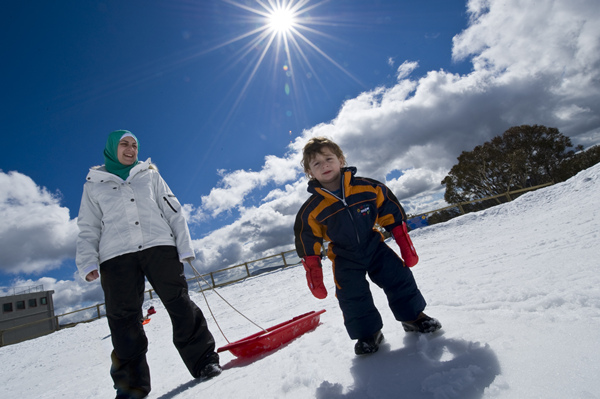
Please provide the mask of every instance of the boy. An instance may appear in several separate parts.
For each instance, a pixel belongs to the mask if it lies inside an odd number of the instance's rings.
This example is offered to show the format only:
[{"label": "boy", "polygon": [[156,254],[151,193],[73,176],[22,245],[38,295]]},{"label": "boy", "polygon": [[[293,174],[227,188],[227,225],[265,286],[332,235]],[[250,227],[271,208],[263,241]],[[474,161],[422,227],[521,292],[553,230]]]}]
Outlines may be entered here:
[{"label": "boy", "polygon": [[[407,232],[405,212],[394,195],[384,184],[371,179],[354,176],[356,168],[346,166],[344,154],[337,144],[324,137],[314,137],[303,148],[302,164],[309,181],[308,190],[312,195],[303,205],[297,215],[294,228],[296,250],[304,265],[309,288],[315,297],[322,300],[328,295],[324,286],[321,262],[321,249],[324,241],[328,241],[327,256],[332,261],[337,298],[344,317],[344,324],[351,339],[356,339],[355,354],[360,355],[376,352],[383,340],[381,316],[375,306],[365,275],[384,290],[395,318],[401,322],[405,331],[428,333],[440,330],[441,324],[423,313],[426,303],[418,288],[409,268],[418,263],[418,257]],[[403,260],[384,242],[382,234],[374,227],[376,223],[391,233],[400,247]]]}]

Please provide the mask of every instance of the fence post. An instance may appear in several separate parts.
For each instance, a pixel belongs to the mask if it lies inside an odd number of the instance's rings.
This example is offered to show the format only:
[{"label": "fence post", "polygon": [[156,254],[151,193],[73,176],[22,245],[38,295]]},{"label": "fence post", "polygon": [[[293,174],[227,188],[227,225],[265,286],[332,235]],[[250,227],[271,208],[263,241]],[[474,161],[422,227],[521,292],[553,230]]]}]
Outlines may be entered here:
[{"label": "fence post", "polygon": [[212,286],[215,287],[216,285],[214,278],[213,272],[210,272],[211,279],[212,283]]},{"label": "fence post", "polygon": [[247,277],[251,277],[250,276],[249,270],[248,263],[246,262],[244,263],[247,274]]},{"label": "fence post", "polygon": [[462,206],[462,204],[458,203],[460,204],[457,204],[458,207],[461,213],[461,214],[465,214],[465,212]]},{"label": "fence post", "polygon": [[507,190],[506,194],[505,194],[509,202],[513,200],[512,199],[510,195],[510,192],[508,191]]},{"label": "fence post", "polygon": [[287,267],[288,266],[286,260],[284,253],[283,251],[281,254],[283,261],[284,267]]}]

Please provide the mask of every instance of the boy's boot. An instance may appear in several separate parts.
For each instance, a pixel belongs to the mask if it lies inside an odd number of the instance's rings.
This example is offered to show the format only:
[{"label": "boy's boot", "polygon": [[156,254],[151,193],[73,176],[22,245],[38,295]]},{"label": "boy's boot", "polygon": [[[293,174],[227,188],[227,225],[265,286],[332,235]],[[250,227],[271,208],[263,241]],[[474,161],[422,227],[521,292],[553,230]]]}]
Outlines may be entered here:
[{"label": "boy's boot", "polygon": [[368,354],[377,352],[379,348],[379,344],[383,341],[384,337],[381,331],[378,331],[372,336],[365,339],[359,339],[355,345],[355,354],[358,355]]},{"label": "boy's boot", "polygon": [[442,328],[441,323],[437,319],[429,317],[425,313],[421,312],[416,320],[412,321],[403,321],[401,322],[404,329],[407,332],[432,333]]}]

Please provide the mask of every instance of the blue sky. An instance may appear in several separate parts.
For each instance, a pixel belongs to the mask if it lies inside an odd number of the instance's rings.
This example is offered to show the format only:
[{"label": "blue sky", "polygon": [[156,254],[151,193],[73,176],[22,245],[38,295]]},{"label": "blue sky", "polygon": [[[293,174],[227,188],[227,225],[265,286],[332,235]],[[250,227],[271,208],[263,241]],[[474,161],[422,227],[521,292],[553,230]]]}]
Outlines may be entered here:
[{"label": "blue sky", "polygon": [[[102,152],[109,131],[128,128],[140,139],[140,160],[150,157],[186,209],[197,253],[196,266],[205,271],[227,266],[270,253],[292,248],[293,216],[307,195],[297,155],[309,136],[327,135],[342,145],[349,162],[359,168],[359,173],[387,182],[410,212],[427,211],[441,204],[442,180],[460,154],[518,124],[539,124],[554,127],[586,147],[600,143],[599,30],[600,6],[596,0],[548,1],[524,5],[516,0],[490,1],[293,1],[298,10],[294,29],[288,32],[289,58],[281,37],[266,29],[268,11],[256,1],[205,0],[201,1],[3,2],[0,6],[3,70],[0,76],[2,145],[0,149],[0,247],[0,286],[38,284],[63,292],[63,303],[77,303],[102,297],[98,286],[78,282],[73,263],[76,222],[83,182],[89,167],[103,163]],[[283,2],[263,1],[267,9]]]},{"label": "blue sky", "polygon": [[[260,169],[266,154],[281,156],[287,151],[286,146],[305,129],[334,118],[343,101],[379,85],[388,85],[395,80],[395,66],[387,64],[389,59],[419,59],[424,71],[435,68],[462,70],[471,66],[467,63],[453,63],[451,59],[451,40],[466,24],[466,10],[460,2],[433,1],[418,7],[409,2],[387,1],[374,6],[364,1],[311,2],[307,6],[318,5],[305,13],[309,27],[321,34],[299,30],[332,61],[327,59],[305,44],[301,46],[314,72],[297,60],[297,52],[293,52],[295,86],[284,69],[288,63],[274,42],[252,78],[251,74],[267,40],[248,50],[248,46],[257,35],[232,41],[266,23],[266,18],[221,0],[208,1],[108,2],[69,2],[58,5],[39,1],[34,8],[19,1],[2,8],[4,37],[10,37],[3,50],[10,62],[2,77],[2,87],[5,94],[1,123],[6,133],[1,158],[3,171],[16,170],[27,175],[51,191],[60,190],[64,195],[62,203],[75,215],[78,209],[82,180],[89,166],[103,162],[102,151],[108,131],[128,128],[140,137],[140,158],[151,156],[183,201],[193,202],[219,182],[217,170]],[[258,3],[248,2],[255,10],[262,10]],[[26,141],[28,149],[14,151]],[[286,95],[285,84],[291,86]]]}]

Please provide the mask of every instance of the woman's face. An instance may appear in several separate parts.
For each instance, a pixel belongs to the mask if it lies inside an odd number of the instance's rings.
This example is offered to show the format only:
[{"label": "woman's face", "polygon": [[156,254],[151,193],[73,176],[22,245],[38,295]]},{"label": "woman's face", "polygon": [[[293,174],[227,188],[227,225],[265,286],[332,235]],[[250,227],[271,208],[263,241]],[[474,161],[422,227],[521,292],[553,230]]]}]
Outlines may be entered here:
[{"label": "woman's face", "polygon": [[129,136],[122,138],[119,142],[117,150],[117,155],[118,161],[122,164],[126,166],[132,165],[137,159],[138,152],[138,148],[136,140],[132,137]]}]

